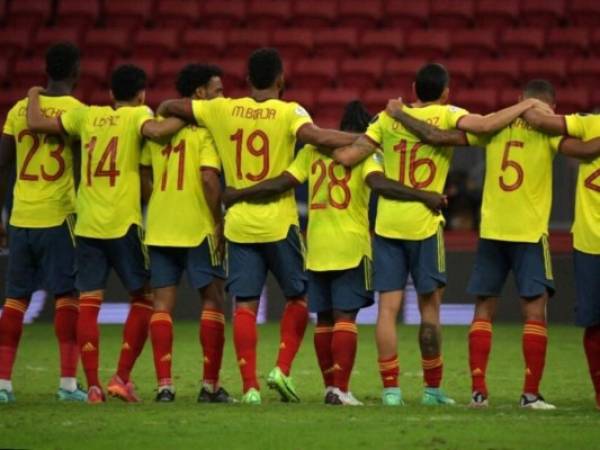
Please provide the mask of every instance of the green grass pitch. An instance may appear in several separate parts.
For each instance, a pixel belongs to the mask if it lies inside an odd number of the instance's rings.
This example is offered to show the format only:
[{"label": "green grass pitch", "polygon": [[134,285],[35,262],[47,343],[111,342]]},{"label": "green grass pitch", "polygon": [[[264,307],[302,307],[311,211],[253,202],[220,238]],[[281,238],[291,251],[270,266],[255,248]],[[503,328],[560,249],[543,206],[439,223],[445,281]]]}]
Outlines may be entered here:
[{"label": "green grass pitch", "polygon": [[[467,327],[446,326],[444,330],[445,390],[460,403],[454,407],[427,408],[419,405],[422,384],[416,327],[400,326],[399,347],[402,374],[401,383],[407,406],[400,408],[383,407],[379,404],[380,382],[377,371],[373,326],[361,326],[358,356],[351,385],[354,394],[366,403],[365,407],[330,407],[322,404],[322,384],[312,345],[312,325],[308,329],[304,344],[293,367],[293,375],[302,400],[301,404],[280,404],[276,395],[264,386],[264,378],[274,363],[278,344],[278,327],[274,324],[260,327],[259,370],[263,384],[263,405],[259,407],[240,405],[200,405],[195,402],[201,367],[201,358],[196,323],[175,323],[174,374],[178,397],[174,404],[153,403],[155,382],[149,341],[133,374],[144,403],[131,405],[110,399],[106,405],[60,404],[53,400],[57,382],[57,351],[51,325],[26,326],[13,377],[17,404],[0,406],[0,448],[173,449],[203,448],[244,449],[460,449],[497,450],[520,449],[600,449],[600,413],[595,411],[591,387],[581,346],[581,330],[566,326],[551,326],[548,358],[542,390],[547,399],[559,407],[556,412],[524,411],[518,408],[523,369],[520,342],[521,327],[514,325],[496,326],[489,370],[490,408],[480,412],[465,408],[471,394],[467,362]],[[101,345],[101,375],[106,382],[116,366],[120,342],[121,326],[103,326]],[[236,398],[240,397],[240,383],[231,341],[231,329],[228,323],[222,383]]]}]

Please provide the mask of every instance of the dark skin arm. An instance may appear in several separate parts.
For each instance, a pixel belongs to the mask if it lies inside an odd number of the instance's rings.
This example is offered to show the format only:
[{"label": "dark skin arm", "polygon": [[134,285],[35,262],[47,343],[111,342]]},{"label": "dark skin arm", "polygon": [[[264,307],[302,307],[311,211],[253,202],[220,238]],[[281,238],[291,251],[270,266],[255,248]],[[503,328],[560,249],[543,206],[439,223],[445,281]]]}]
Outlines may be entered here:
[{"label": "dark skin arm", "polygon": [[[0,212],[3,209],[8,187],[9,172],[13,166],[16,158],[16,143],[13,135],[2,134],[0,141]],[[0,221],[0,247],[5,248],[7,245],[7,236],[3,225]]]},{"label": "dark skin arm", "polygon": [[583,141],[579,139],[567,137],[561,141],[559,148],[559,152],[567,156],[586,161],[590,161],[600,156],[600,138],[595,138],[587,141]]},{"label": "dark skin arm", "polygon": [[143,124],[141,132],[144,137],[154,141],[157,141],[163,138],[174,134],[186,125],[186,122],[176,117],[170,117],[160,121],[152,119],[148,120]]},{"label": "dark skin arm", "polygon": [[171,100],[167,100],[161,103],[158,108],[156,113],[163,117],[176,117],[188,123],[196,124],[196,120],[193,113],[192,106],[192,99],[173,99]]},{"label": "dark skin arm", "polygon": [[549,113],[539,108],[532,108],[523,114],[523,118],[531,125],[535,128],[545,133],[552,135],[567,135],[566,122],[564,116]]},{"label": "dark skin arm", "polygon": [[228,186],[223,194],[223,202],[227,208],[240,201],[261,201],[281,194],[293,188],[300,183],[286,171],[280,175],[271,179],[263,181],[253,186],[241,189],[236,189]]},{"label": "dark skin arm", "polygon": [[151,166],[140,165],[140,173],[141,187],[142,203],[147,204],[152,194],[153,188],[153,175]]},{"label": "dark skin arm", "polygon": [[201,175],[202,185],[204,192],[205,198],[214,220],[215,226],[214,234],[216,241],[217,252],[220,258],[224,253],[224,246],[225,242],[223,234],[224,228],[223,216],[221,207],[222,195],[219,174],[217,170],[210,168],[201,168]]},{"label": "dark skin arm", "polygon": [[376,151],[377,145],[371,140],[364,135],[360,135],[352,144],[335,149],[331,156],[335,161],[347,167],[351,167],[359,163]]}]

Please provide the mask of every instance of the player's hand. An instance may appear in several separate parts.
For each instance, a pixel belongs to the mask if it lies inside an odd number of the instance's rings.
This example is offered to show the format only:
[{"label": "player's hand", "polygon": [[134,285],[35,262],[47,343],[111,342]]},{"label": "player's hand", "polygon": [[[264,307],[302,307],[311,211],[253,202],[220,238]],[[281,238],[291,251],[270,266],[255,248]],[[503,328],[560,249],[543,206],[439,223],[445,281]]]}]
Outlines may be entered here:
[{"label": "player's hand", "polygon": [[548,114],[553,114],[554,112],[550,105],[538,99],[528,99],[528,100],[531,104],[531,108],[535,108],[541,112]]},{"label": "player's hand", "polygon": [[45,93],[45,88],[40,86],[33,86],[35,87],[31,87],[28,91],[28,97],[37,96],[41,95],[41,94]]},{"label": "player's hand", "polygon": [[440,214],[442,209],[446,208],[448,204],[447,196],[436,192],[430,191],[422,191],[424,204],[435,214]]},{"label": "player's hand", "polygon": [[392,117],[395,117],[395,115],[402,111],[404,104],[401,97],[400,97],[396,99],[389,99],[386,108],[386,113]]},{"label": "player's hand", "polygon": [[234,188],[230,187],[226,187],[222,194],[222,201],[226,208],[230,207],[238,201],[237,199],[238,195],[238,190]]},{"label": "player's hand", "polygon": [[214,233],[215,243],[215,249],[218,260],[221,261],[223,260],[225,252],[225,245],[224,228],[224,224],[222,221],[215,225]]}]

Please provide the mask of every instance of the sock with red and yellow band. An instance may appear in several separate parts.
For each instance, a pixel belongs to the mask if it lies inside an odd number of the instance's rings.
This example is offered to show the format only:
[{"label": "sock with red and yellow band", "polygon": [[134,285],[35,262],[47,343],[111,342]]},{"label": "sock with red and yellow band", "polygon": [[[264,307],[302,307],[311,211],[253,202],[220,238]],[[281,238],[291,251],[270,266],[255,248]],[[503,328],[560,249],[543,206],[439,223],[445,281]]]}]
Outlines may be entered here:
[{"label": "sock with red and yellow band", "polygon": [[424,381],[425,386],[429,388],[439,388],[442,379],[443,371],[443,361],[441,355],[439,355],[434,357],[422,358],[422,365]]},{"label": "sock with red and yellow band", "polygon": [[489,320],[475,319],[472,323],[469,334],[469,362],[472,381],[472,392],[479,392],[486,396],[488,395],[486,380],[486,374],[492,340],[492,324]]},{"label": "sock with red and yellow band", "polygon": [[23,325],[24,315],[27,309],[28,305],[27,301],[20,299],[6,298],[0,319],[0,380],[11,380],[12,372],[17,351],[23,329]]},{"label": "sock with red and yellow band", "polygon": [[240,308],[238,307],[235,312],[233,321],[234,335],[234,345],[236,352],[237,360],[243,383],[243,392],[245,393],[251,388],[259,389],[259,386],[256,373],[256,352],[257,342],[256,313],[248,308]]},{"label": "sock with red and yellow band", "polygon": [[280,344],[278,356],[276,364],[286,376],[289,375],[292,363],[296,355],[302,341],[308,322],[308,309],[305,299],[297,299],[295,300],[288,300],[280,324]]},{"label": "sock with red and yellow band", "polygon": [[525,378],[524,382],[523,393],[539,395],[539,387],[543,373],[545,362],[547,346],[547,332],[546,323],[541,321],[526,321],[524,326],[522,338],[522,347],[525,363]]},{"label": "sock with red and yellow band", "polygon": [[150,330],[153,352],[153,356],[156,373],[159,386],[172,386],[171,370],[172,362],[173,330],[172,319],[170,313],[163,311],[157,311],[152,314],[150,321]]},{"label": "sock with red and yellow band", "polygon": [[94,296],[82,296],[79,300],[79,314],[77,324],[77,341],[83,367],[86,377],[88,387],[95,386],[100,386],[98,375],[99,355],[99,330],[97,320],[102,301],[102,298]]},{"label": "sock with red and yellow band", "polygon": [[225,319],[223,311],[211,308],[204,308],[201,315],[200,324],[199,338],[203,351],[204,358],[203,365],[203,384],[212,388],[214,392],[217,388],[219,383],[219,375],[221,367],[225,340]]},{"label": "sock with red and yellow band", "polygon": [[338,388],[343,392],[347,393],[351,374],[355,361],[357,346],[357,328],[356,323],[352,320],[345,320],[337,320],[333,328],[333,336],[331,345],[334,363],[334,386]]},{"label": "sock with red and yellow band", "polygon": [[399,386],[398,381],[399,373],[400,371],[399,366],[399,362],[396,354],[390,357],[379,358],[378,361],[379,370],[383,385],[384,388],[391,388]]},{"label": "sock with red and yellow band", "polygon": [[314,333],[314,338],[313,340],[318,362],[322,375],[325,387],[329,387],[334,385],[334,380],[333,367],[334,363],[332,350],[333,326],[328,324],[317,323]]},{"label": "sock with red and yellow band", "polygon": [[55,305],[54,327],[59,346],[61,377],[68,378],[75,378],[77,373],[77,365],[79,357],[79,348],[77,344],[77,324],[79,313],[79,309],[78,300],[71,296],[57,298]]}]

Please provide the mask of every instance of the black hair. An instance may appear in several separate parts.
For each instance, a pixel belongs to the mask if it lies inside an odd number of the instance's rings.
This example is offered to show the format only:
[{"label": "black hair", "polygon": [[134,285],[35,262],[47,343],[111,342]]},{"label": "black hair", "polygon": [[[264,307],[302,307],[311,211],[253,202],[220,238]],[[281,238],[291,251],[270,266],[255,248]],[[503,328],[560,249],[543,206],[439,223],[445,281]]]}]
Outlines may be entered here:
[{"label": "black hair", "polygon": [[416,76],[415,85],[416,95],[420,101],[425,102],[435,101],[440,98],[444,90],[449,84],[450,77],[448,72],[443,65],[435,63],[429,63],[420,68]]},{"label": "black hair", "polygon": [[340,130],[344,131],[362,133],[366,130],[372,117],[362,102],[358,100],[354,100],[346,104],[340,123]]},{"label": "black hair", "polygon": [[206,86],[213,77],[222,77],[223,73],[220,67],[214,65],[202,64],[188,64],[178,73],[176,84],[176,89],[182,97],[190,97],[193,95],[197,88]]},{"label": "black hair", "polygon": [[248,59],[248,74],[250,82],[255,89],[266,89],[272,87],[276,79],[283,71],[283,63],[278,51],[273,48],[261,48],[254,51]]},{"label": "black hair", "polygon": [[80,54],[79,49],[74,45],[68,42],[62,42],[51,46],[46,53],[46,73],[51,80],[58,81],[64,80],[71,77],[75,77],[79,66]]},{"label": "black hair", "polygon": [[554,102],[556,97],[555,92],[554,86],[548,81],[543,79],[535,79],[528,82],[525,86],[523,90],[524,96],[530,98],[538,98],[541,96],[547,96]]},{"label": "black hair", "polygon": [[111,88],[115,101],[131,101],[138,93],[146,88],[146,84],[147,76],[143,69],[131,64],[124,64],[119,66],[112,72],[111,79]]}]

